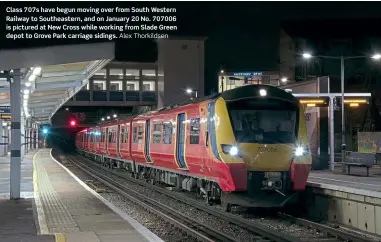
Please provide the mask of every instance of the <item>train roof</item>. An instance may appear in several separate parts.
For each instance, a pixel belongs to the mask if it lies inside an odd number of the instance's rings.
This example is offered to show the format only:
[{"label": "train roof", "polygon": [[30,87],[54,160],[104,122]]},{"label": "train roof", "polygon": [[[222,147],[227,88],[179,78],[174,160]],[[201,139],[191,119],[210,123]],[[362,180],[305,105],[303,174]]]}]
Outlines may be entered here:
[{"label": "train roof", "polygon": [[[190,100],[182,103],[178,103],[159,109],[140,114],[141,115],[133,115],[126,117],[122,120],[116,121],[118,122],[113,121],[87,128],[89,129],[100,128],[104,126],[116,125],[120,122],[138,117],[143,117],[162,112],[170,110],[192,104],[200,103],[209,100],[214,100],[221,97],[226,101],[231,101],[253,97],[260,97],[260,90],[265,89],[267,93],[265,97],[275,97],[292,102],[298,102],[297,98],[284,90],[274,86],[270,85],[256,84],[251,85],[247,85],[228,90],[223,92],[214,94],[200,98]],[[85,130],[81,130],[81,132]]]}]

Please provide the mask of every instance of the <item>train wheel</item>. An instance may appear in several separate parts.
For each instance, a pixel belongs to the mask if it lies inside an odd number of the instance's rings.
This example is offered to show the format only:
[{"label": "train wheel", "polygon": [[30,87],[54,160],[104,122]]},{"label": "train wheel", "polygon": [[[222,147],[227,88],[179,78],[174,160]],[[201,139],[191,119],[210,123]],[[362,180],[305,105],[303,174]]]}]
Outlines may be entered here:
[{"label": "train wheel", "polygon": [[211,193],[209,190],[205,195],[205,201],[207,205],[212,205],[213,203],[213,201],[211,197]]}]

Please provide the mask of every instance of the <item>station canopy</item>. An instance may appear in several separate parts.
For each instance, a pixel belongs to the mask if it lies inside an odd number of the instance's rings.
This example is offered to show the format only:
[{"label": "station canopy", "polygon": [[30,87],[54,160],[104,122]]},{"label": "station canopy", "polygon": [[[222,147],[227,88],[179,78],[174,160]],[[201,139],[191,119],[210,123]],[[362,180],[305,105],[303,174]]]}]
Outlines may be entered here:
[{"label": "station canopy", "polygon": [[[115,51],[114,43],[98,43],[94,44],[90,44],[59,46],[40,48],[13,50],[0,50],[0,70],[6,70],[11,71],[15,69],[20,69],[21,75],[21,91],[20,96],[23,113],[26,117],[41,123],[46,123],[50,122],[53,115],[71,98],[87,84],[89,79],[99,70],[101,69],[114,58]],[[0,80],[0,106],[10,106],[10,84],[3,74]]]}]

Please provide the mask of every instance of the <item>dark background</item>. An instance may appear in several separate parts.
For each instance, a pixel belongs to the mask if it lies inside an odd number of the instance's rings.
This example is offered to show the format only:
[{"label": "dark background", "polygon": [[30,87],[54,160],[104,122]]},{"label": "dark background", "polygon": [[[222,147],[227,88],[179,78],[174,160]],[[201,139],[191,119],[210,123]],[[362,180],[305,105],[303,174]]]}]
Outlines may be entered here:
[{"label": "dark background", "polygon": [[[193,36],[206,37],[205,48],[205,95],[217,90],[217,74],[220,69],[231,70],[262,70],[279,68],[279,32],[282,27],[292,38],[302,38],[307,39],[306,46],[295,50],[300,53],[305,49],[312,50],[316,54],[323,54],[333,40],[350,39],[352,44],[350,50],[338,51],[329,54],[340,55],[367,55],[376,51],[381,51],[381,2],[375,2],[164,2],[108,2],[1,2],[0,35],[0,49],[36,47],[40,46],[85,43],[89,41],[65,40],[26,40],[14,41],[5,39],[5,6],[22,7],[26,6],[63,7],[109,7],[113,6],[126,7],[164,6],[177,8],[177,25],[179,29],[174,35],[186,37]],[[150,40],[116,40],[116,61],[153,62],[157,60],[156,42]],[[363,82],[365,78],[358,78],[359,73],[380,72],[381,63],[361,62],[346,63],[346,80],[349,86]],[[333,90],[339,87],[340,64],[336,61],[327,60],[324,65],[324,71],[319,74],[331,75]]]}]

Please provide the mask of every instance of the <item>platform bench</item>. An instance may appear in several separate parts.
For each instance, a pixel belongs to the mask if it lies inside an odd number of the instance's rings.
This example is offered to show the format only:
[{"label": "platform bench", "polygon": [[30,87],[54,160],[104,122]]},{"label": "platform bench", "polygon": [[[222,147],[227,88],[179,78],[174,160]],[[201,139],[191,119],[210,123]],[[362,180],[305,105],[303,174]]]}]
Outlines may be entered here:
[{"label": "platform bench", "polygon": [[369,168],[373,167],[376,156],[376,154],[370,153],[350,152],[349,156],[348,156],[343,164],[344,165],[348,166],[348,171],[347,173],[349,176],[350,172],[350,167],[353,166],[362,167],[366,167],[367,171],[367,176],[369,176]]}]

